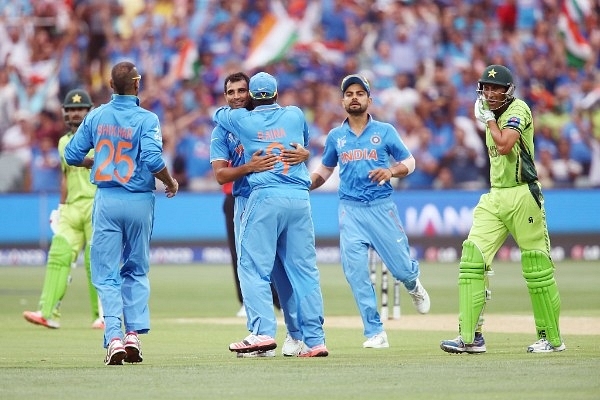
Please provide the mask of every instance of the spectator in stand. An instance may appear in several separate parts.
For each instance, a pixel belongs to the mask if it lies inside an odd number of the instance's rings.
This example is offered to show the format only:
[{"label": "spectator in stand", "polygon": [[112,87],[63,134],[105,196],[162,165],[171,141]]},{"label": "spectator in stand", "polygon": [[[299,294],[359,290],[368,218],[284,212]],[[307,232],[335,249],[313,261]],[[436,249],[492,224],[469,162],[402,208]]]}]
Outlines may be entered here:
[{"label": "spectator in stand", "polygon": [[465,131],[458,127],[454,127],[454,143],[443,155],[441,159],[442,166],[448,168],[448,172],[451,174],[455,189],[456,188],[473,190],[482,188],[484,185],[479,170],[475,167],[478,154],[478,150],[467,145],[465,135]]},{"label": "spectator in stand", "polygon": [[588,175],[592,159],[592,149],[590,145],[590,139],[593,134],[591,123],[588,119],[584,117],[584,112],[580,109],[576,109],[570,114],[572,118],[561,128],[561,137],[565,139],[569,142],[570,149],[569,158],[579,163],[582,167],[582,171],[583,175]]},{"label": "spectator in stand", "polygon": [[575,187],[577,180],[583,176],[583,168],[580,163],[570,158],[571,147],[569,141],[565,138],[558,139],[558,158],[553,159],[551,173],[553,182],[555,188],[571,188]]},{"label": "spectator in stand", "polygon": [[[61,96],[73,86],[86,87],[99,104],[110,101],[111,90],[102,78],[107,62],[107,45],[114,36],[130,37],[133,33],[138,41],[138,67],[144,71],[144,90],[139,100],[162,119],[167,110],[175,110],[173,122],[183,116],[190,105],[189,91],[199,88],[205,98],[201,107],[213,108],[221,96],[221,80],[247,58],[252,38],[257,38],[266,16],[280,18],[280,12],[285,11],[299,23],[297,42],[276,60],[266,58],[260,61],[280,78],[280,104],[292,104],[299,88],[313,87],[318,78],[318,106],[305,111],[310,124],[314,110],[326,110],[337,115],[336,79],[359,70],[374,70],[382,67],[365,61],[374,55],[377,43],[388,42],[395,70],[410,77],[411,86],[421,93],[415,106],[424,118],[431,112],[429,105],[439,92],[440,85],[434,81],[434,75],[443,75],[456,92],[450,100],[456,114],[473,119],[468,106],[473,100],[471,90],[465,90],[488,64],[512,64],[517,73],[519,95],[529,104],[540,123],[535,128],[550,125],[556,138],[580,101],[594,102],[600,51],[599,30],[595,23],[597,7],[590,9],[588,26],[580,26],[583,36],[589,39],[591,57],[583,67],[574,67],[565,62],[565,46],[554,34],[561,11],[533,1],[504,2],[500,14],[486,2],[423,2],[379,1],[362,4],[342,0],[278,2],[260,1],[229,2],[217,1],[173,2],[164,0],[149,2],[146,6],[113,0],[85,0],[74,2],[9,2],[0,25],[0,70],[7,71],[17,65],[21,74],[16,81],[31,90],[18,89],[15,93],[22,101],[16,108],[28,108],[35,118],[42,109],[59,110]],[[380,104],[372,104],[372,112],[386,122],[394,122],[396,112],[386,107],[382,89],[371,88]],[[593,111],[594,131],[600,137],[600,112]],[[7,129],[10,119],[2,118],[0,106],[0,134]],[[52,82],[44,96],[32,96],[45,85],[41,82]],[[76,61],[78,52],[88,53],[81,63]],[[443,57],[442,66],[436,70],[434,60]],[[197,60],[181,56],[198,52]],[[549,111],[558,103],[559,111],[553,115]],[[177,146],[182,135],[173,136]],[[215,37],[202,45],[201,39]],[[9,98],[2,95],[0,103]]]},{"label": "spectator in stand", "polygon": [[[550,127],[540,124],[539,128],[536,126],[537,133],[534,137],[535,148],[541,150],[547,150],[552,158],[556,156],[558,152],[555,139],[552,135],[552,131]],[[537,157],[541,157],[541,153],[540,155]]]},{"label": "spectator in stand", "polygon": [[212,120],[203,118],[197,118],[189,127],[186,133],[180,142],[177,151],[177,158],[181,159],[185,166],[187,188],[192,191],[199,192],[219,190],[219,186],[216,182],[214,178],[210,161],[210,134],[212,130]]},{"label": "spectator in stand", "polygon": [[27,171],[30,177],[31,186],[30,191],[36,193],[55,193],[59,192],[61,185],[61,160],[54,140],[51,136],[45,135],[38,138],[35,145],[32,148],[32,159]]},{"label": "spectator in stand", "polygon": [[544,188],[552,188],[554,184],[552,177],[552,172],[553,156],[552,151],[548,148],[541,147],[537,152],[539,155],[535,161],[536,169],[538,173],[538,179]]},{"label": "spectator in stand", "polygon": [[0,139],[4,133],[10,126],[17,109],[17,87],[8,80],[8,68],[0,68]]},{"label": "spectator in stand", "polygon": [[8,187],[9,191],[27,191],[30,187],[29,175],[25,172],[31,162],[32,156],[32,140],[34,136],[35,122],[35,116],[26,110],[18,110],[14,117],[15,123],[8,128],[1,137],[1,148],[3,157],[10,165],[13,172],[10,176],[18,176],[22,178]]},{"label": "spectator in stand", "polygon": [[419,160],[419,168],[415,168],[414,172],[402,179],[400,184],[407,189],[430,189],[432,187],[440,166],[439,160],[433,152],[431,142],[432,134],[428,127],[420,127],[417,132],[419,140],[417,148],[410,150],[416,160]]}]

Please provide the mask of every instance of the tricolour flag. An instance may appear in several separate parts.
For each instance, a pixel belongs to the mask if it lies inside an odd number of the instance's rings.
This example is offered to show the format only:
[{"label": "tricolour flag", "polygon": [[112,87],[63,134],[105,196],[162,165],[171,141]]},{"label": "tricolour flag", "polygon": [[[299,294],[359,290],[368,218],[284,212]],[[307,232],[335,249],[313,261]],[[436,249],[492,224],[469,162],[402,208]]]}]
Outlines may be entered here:
[{"label": "tricolour flag", "polygon": [[296,43],[298,36],[297,22],[289,16],[285,10],[278,2],[273,2],[273,11],[265,15],[254,30],[247,58],[244,62],[244,69],[249,70],[263,66],[283,58],[288,51]]},{"label": "tricolour flag", "polygon": [[561,13],[559,17],[559,30],[564,40],[565,47],[568,65],[580,68],[584,66],[586,62],[592,55],[592,51],[588,42],[583,33],[585,19],[590,15],[591,11],[589,0],[563,0],[561,8]]}]

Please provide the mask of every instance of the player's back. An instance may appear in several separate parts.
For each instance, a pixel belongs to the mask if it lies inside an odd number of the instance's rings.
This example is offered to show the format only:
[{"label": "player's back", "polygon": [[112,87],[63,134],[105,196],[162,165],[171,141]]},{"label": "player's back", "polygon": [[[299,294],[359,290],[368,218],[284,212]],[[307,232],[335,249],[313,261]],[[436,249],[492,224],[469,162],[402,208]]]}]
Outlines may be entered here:
[{"label": "player's back", "polygon": [[87,115],[74,138],[64,151],[68,162],[70,157],[78,158],[68,154],[71,147],[78,152],[87,147],[87,142],[91,141],[95,150],[95,160],[91,171],[92,181],[100,188],[116,187],[120,186],[131,192],[147,192],[155,189],[155,180],[151,171],[156,172],[165,166],[162,157],[162,137],[158,117],[153,113],[140,107],[136,96],[119,96],[113,95],[111,101],[93,110]]},{"label": "player's back", "polygon": [[[244,109],[229,110],[222,114],[218,111],[215,118],[217,122],[224,121],[226,129],[230,129],[236,132],[243,147],[246,161],[248,161],[256,151],[262,150],[264,155],[271,154],[280,155],[283,149],[292,149],[291,143],[299,143],[305,146],[308,144],[308,126],[301,110],[295,106],[283,107],[275,104],[257,106],[252,112]],[[307,190],[310,185],[310,179],[308,170],[304,162],[293,166],[281,161],[276,164],[272,170],[248,175],[248,182],[253,189],[275,187],[292,189],[297,188]]]}]

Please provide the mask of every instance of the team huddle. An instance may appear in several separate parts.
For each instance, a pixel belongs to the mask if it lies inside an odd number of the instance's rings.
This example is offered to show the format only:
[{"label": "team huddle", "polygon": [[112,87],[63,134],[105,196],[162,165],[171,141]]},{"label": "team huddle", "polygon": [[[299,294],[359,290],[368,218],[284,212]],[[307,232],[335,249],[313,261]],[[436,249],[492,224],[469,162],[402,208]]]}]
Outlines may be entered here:
[{"label": "team huddle", "polygon": [[[313,172],[307,169],[309,128],[301,108],[277,105],[277,80],[263,71],[250,77],[240,72],[229,75],[224,82],[224,97],[228,104],[214,112],[210,159],[218,183],[233,183],[235,249],[237,270],[249,335],[228,347],[239,357],[275,357],[277,320],[274,309],[272,284],[278,296],[287,332],[280,354],[289,357],[324,357],[329,355],[323,324],[325,319],[309,193],[325,183],[339,169],[339,218],[341,264],[363,322],[364,348],[381,349],[390,346],[378,308],[377,296],[370,276],[369,251],[375,251],[394,278],[405,287],[418,314],[428,314],[432,302],[420,279],[419,262],[411,257],[409,242],[392,196],[391,178],[405,178],[419,165],[393,125],[376,120],[367,112],[372,102],[369,82],[359,74],[346,76],[341,82],[341,103],[348,117],[328,133],[320,164]],[[121,63],[114,66],[111,82],[114,92],[111,102],[86,114],[64,152],[65,164],[91,168],[91,182],[97,186],[90,218],[94,227],[89,241],[91,272],[90,296],[98,294],[103,314],[93,313],[103,324],[107,366],[143,361],[138,335],[150,330],[147,306],[149,294],[149,247],[154,208],[154,177],[163,181],[168,198],[176,194],[179,186],[169,173],[161,156],[160,124],[156,115],[140,107],[137,97],[140,77],[132,63]],[[531,112],[523,101],[514,97],[515,86],[511,72],[502,65],[489,65],[478,82],[475,117],[486,126],[486,143],[490,160],[490,191],[482,196],[474,211],[473,225],[464,243],[459,266],[459,337],[439,343],[443,352],[473,354],[486,352],[483,330],[483,312],[490,293],[489,278],[492,260],[509,233],[521,248],[523,275],[530,293],[538,340],[527,348],[527,353],[552,352],[565,350],[559,328],[560,298],[554,276],[541,187],[534,167],[533,126]],[[73,247],[58,275],[49,255],[44,294],[58,281],[65,289],[69,267],[82,245],[56,233],[52,246]],[[58,306],[64,292],[63,288],[48,301],[43,293],[39,311],[23,314],[29,322],[58,329]],[[107,124],[131,135],[100,135],[98,129]],[[140,205],[135,213],[115,213],[115,209],[134,201]]]}]

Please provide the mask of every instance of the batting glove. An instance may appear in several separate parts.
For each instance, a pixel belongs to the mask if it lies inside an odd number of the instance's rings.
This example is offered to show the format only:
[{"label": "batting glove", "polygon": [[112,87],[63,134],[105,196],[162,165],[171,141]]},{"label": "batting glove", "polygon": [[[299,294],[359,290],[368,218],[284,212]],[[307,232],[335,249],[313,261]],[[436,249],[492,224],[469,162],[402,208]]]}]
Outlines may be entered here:
[{"label": "batting glove", "polygon": [[495,116],[493,112],[487,108],[487,104],[483,99],[478,98],[474,106],[474,112],[476,119],[486,125],[490,121],[495,120]]},{"label": "batting glove", "polygon": [[51,229],[54,234],[57,232],[60,218],[60,214],[62,206],[60,203],[58,208],[51,211],[49,218],[50,226]]}]

